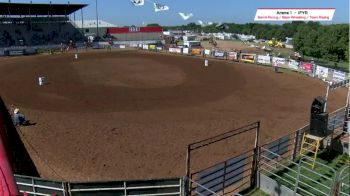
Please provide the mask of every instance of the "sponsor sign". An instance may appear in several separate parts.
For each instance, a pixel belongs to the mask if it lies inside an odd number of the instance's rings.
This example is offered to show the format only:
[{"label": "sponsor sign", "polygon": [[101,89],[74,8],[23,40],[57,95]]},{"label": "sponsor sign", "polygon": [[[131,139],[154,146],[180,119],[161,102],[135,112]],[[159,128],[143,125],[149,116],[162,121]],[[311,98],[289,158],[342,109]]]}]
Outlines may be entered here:
[{"label": "sponsor sign", "polygon": [[125,49],[127,47],[124,45],[120,45],[119,48],[121,49]]},{"label": "sponsor sign", "polygon": [[333,79],[331,79],[335,82],[339,82],[342,81],[346,79],[346,73],[341,71],[334,70],[333,73]]},{"label": "sponsor sign", "polygon": [[23,50],[9,50],[8,53],[9,51],[9,56],[20,56],[24,54]]},{"label": "sponsor sign", "polygon": [[162,49],[162,47],[157,47],[157,51],[163,50]]},{"label": "sponsor sign", "polygon": [[211,51],[206,49],[207,50],[204,50],[205,55],[210,55]]},{"label": "sponsor sign", "polygon": [[137,46],[139,45],[135,43],[131,43],[130,46],[130,47],[135,48],[139,47]]},{"label": "sponsor sign", "polygon": [[311,73],[312,71],[312,64],[311,63],[301,62],[301,67],[304,71],[309,72]]},{"label": "sponsor sign", "polygon": [[238,56],[237,52],[228,52],[228,59],[231,60],[238,60]]},{"label": "sponsor sign", "polygon": [[148,50],[149,48],[149,46],[148,45],[144,45],[141,47],[145,50]]},{"label": "sponsor sign", "polygon": [[225,52],[224,51],[220,51],[216,50],[215,52],[214,50],[214,56],[217,57],[223,58],[225,56]]},{"label": "sponsor sign", "polygon": [[254,21],[332,21],[333,16],[335,11],[335,8],[258,8],[255,17]]},{"label": "sponsor sign", "polygon": [[243,62],[247,62],[254,63],[256,58],[256,54],[254,54],[242,53],[241,56],[240,60]]},{"label": "sponsor sign", "polygon": [[5,56],[5,50],[0,50],[0,56]]},{"label": "sponsor sign", "polygon": [[328,68],[317,65],[316,70],[316,76],[322,78],[328,78],[328,74],[329,70]]},{"label": "sponsor sign", "polygon": [[272,63],[275,64],[282,65],[286,64],[286,59],[278,57],[273,57],[272,59]]},{"label": "sponsor sign", "polygon": [[183,48],[183,54],[189,54],[189,48]]},{"label": "sponsor sign", "polygon": [[196,48],[192,48],[194,49],[191,49],[191,54],[194,55],[201,55],[201,49]]},{"label": "sponsor sign", "polygon": [[299,70],[299,62],[294,60],[289,60],[288,67],[290,69],[295,70]]},{"label": "sponsor sign", "polygon": [[182,52],[181,48],[169,48],[169,52],[172,53],[177,53],[181,54]]},{"label": "sponsor sign", "polygon": [[156,45],[149,45],[149,50],[156,50]]},{"label": "sponsor sign", "polygon": [[257,58],[257,62],[261,64],[267,64],[265,65],[271,64],[271,57],[270,56],[258,55]]}]

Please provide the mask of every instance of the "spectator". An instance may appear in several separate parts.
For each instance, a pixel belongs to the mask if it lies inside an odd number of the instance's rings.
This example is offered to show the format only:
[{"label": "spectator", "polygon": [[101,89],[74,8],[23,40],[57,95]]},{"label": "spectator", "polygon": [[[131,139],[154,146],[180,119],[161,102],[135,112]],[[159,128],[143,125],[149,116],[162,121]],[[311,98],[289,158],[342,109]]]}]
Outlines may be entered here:
[{"label": "spectator", "polygon": [[25,117],[22,113],[20,113],[18,108],[17,107],[14,111],[13,120],[15,126],[23,126],[28,125],[28,122]]}]

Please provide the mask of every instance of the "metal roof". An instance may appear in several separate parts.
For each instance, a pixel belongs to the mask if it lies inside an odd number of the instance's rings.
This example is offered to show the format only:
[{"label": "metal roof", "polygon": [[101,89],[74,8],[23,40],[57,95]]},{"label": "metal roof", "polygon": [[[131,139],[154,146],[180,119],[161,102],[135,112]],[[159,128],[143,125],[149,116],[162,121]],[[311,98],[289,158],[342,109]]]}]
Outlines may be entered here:
[{"label": "metal roof", "polygon": [[12,3],[0,2],[0,15],[23,15],[21,16],[30,15],[68,15],[73,13],[87,6],[87,4],[52,4],[26,3]]}]

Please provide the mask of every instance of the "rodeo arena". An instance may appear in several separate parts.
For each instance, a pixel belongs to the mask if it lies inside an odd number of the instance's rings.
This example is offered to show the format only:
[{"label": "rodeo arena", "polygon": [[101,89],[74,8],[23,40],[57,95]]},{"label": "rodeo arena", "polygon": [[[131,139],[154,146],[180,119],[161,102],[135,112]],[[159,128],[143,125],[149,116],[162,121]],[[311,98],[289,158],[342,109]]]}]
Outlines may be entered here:
[{"label": "rodeo arena", "polygon": [[[217,47],[206,48],[193,40],[184,40],[184,45],[175,44],[171,33],[166,33],[161,26],[119,27],[101,20],[84,20],[84,10],[88,4],[22,3],[0,3],[0,167],[0,194],[5,196],[30,195],[65,196],[134,195],[153,196],[172,195],[176,196],[203,195],[207,196],[232,195],[264,195],[314,195],[343,196],[350,195],[349,98],[349,74],[345,72],[325,67],[296,58],[283,58],[242,49],[224,49]],[[80,15],[81,21],[76,20],[76,15]]]}]

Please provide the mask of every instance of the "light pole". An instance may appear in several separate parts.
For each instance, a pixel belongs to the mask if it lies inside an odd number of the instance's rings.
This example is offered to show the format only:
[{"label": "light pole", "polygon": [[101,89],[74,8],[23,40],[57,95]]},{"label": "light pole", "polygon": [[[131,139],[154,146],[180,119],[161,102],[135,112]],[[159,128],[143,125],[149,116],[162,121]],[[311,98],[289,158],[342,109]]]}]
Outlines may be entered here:
[{"label": "light pole", "polygon": [[98,39],[99,35],[99,23],[98,8],[98,0],[95,0],[96,4],[96,17],[97,27],[96,25],[97,29],[97,30],[96,34]]}]

